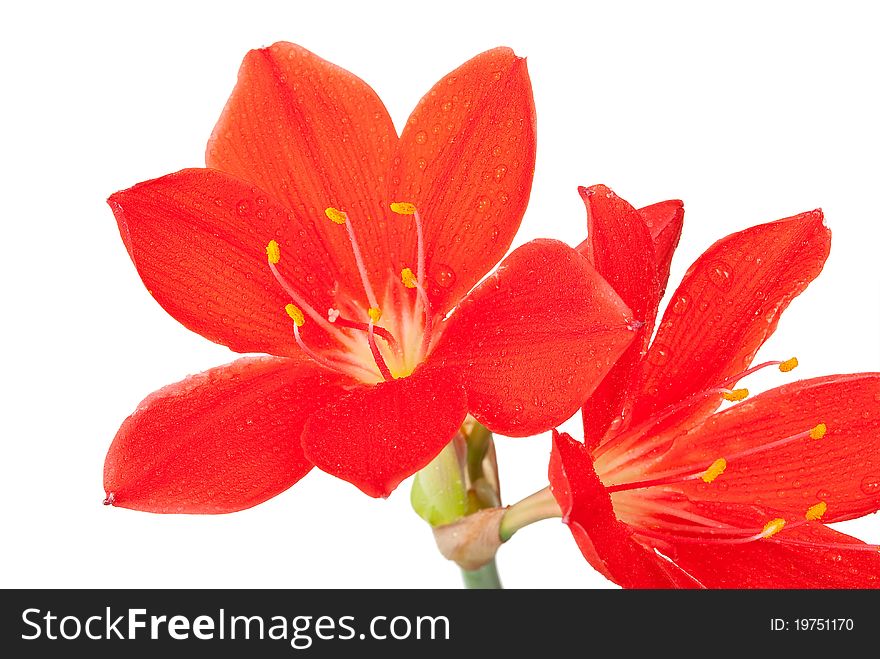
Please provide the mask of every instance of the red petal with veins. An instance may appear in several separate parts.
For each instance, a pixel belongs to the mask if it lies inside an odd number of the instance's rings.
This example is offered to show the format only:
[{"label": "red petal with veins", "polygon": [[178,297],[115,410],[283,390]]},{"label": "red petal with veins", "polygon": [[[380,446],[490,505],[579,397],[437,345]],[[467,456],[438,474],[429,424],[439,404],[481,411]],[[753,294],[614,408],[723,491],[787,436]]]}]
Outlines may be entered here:
[{"label": "red petal with veins", "polygon": [[[869,458],[880,454],[880,416],[877,411],[880,394],[880,373],[830,376],[798,382],[768,391],[713,416],[689,433],[678,438],[670,450],[652,470],[656,472],[691,465],[709,464],[719,457],[727,457],[727,469],[711,484],[695,481],[676,485],[694,500],[762,505],[772,508],[785,517],[802,520],[807,508],[821,501],[827,503],[827,511],[822,520],[832,522],[853,518],[877,511],[880,506],[880,461]],[[821,422],[827,426],[827,433],[820,439],[802,438],[774,448],[737,459],[735,455],[811,429]]]},{"label": "red petal with veins", "polygon": [[683,203],[679,200],[668,200],[638,209],[649,231],[654,245],[657,267],[659,290],[659,297],[662,298],[668,282],[672,257],[681,237],[684,215]]},{"label": "red petal with veins", "polygon": [[[300,352],[294,341],[291,322],[283,308],[290,300],[267,267],[266,245],[275,238],[283,251],[279,268],[291,282],[316,281],[301,290],[321,312],[329,305],[333,277],[321,254],[310,248],[308,240],[299,236],[300,221],[262,191],[222,173],[203,169],[188,169],[115,193],[108,201],[117,220],[122,238],[146,287],[163,308],[188,328],[237,352],[259,352],[285,356]],[[326,335],[314,336],[316,342],[327,341]]]},{"label": "red petal with veins", "polygon": [[[792,529],[784,529],[775,537],[738,545],[677,543],[675,562],[709,588],[752,588],[797,589],[807,588],[844,589],[880,588],[880,554],[861,541],[817,523],[811,523]],[[816,543],[841,544],[861,549],[830,548],[820,546]],[[809,545],[785,544],[783,539],[806,543]]]},{"label": "red petal with veins", "polygon": [[390,116],[374,91],[356,76],[297,45],[281,42],[267,48],[251,51],[243,60],[237,83],[207,146],[206,164],[258,185],[304,218],[321,226],[311,236],[311,249],[328,254],[337,278],[348,291],[362,299],[364,294],[345,228],[331,223],[324,217],[324,208],[336,207],[347,212],[357,234],[373,285],[380,290],[388,275],[388,267],[399,260],[398,246],[411,229],[409,223],[392,214],[388,208],[388,175],[397,138]]},{"label": "red petal with veins", "polygon": [[549,471],[550,488],[563,512],[563,519],[569,526],[582,552],[592,566],[609,579],[625,588],[677,588],[696,587],[700,585],[651,549],[634,540],[630,529],[615,517],[610,497],[595,472],[588,448],[567,435],[554,432]]},{"label": "red petal with veins", "polygon": [[303,454],[299,440],[305,420],[312,411],[339,390],[338,379],[331,380],[306,361],[270,358],[244,358],[168,386],[147,397],[121,426],[107,454],[104,470],[104,487],[114,506],[159,513],[227,513],[253,507],[292,486],[312,468]]},{"label": "red petal with veins", "polygon": [[[535,162],[535,112],[526,61],[507,48],[496,48],[473,58],[438,82],[415,108],[402,133],[392,178],[394,200],[415,203],[425,224],[427,289],[436,312],[440,315],[452,307],[504,256],[519,226],[529,198]],[[411,232],[401,254],[412,260],[415,256],[415,234]],[[415,269],[413,261],[397,263],[397,272],[406,265]],[[399,217],[390,222],[411,223],[411,218]]]},{"label": "red petal with veins", "polygon": [[471,413],[491,430],[510,436],[526,436],[545,431],[569,418],[591,393],[630,342],[634,333],[628,328],[631,312],[585,258],[563,243],[551,240],[535,240],[515,250],[486,281],[479,285],[455,311],[429,361],[462,372]]},{"label": "red petal with veins", "polygon": [[422,367],[409,376],[372,386],[360,388],[342,395],[312,417],[304,429],[302,441],[306,456],[320,469],[354,484],[369,496],[386,498],[401,481],[428,464],[450,441],[467,415],[467,399],[463,386],[447,373]]},{"label": "red petal with veins", "polygon": [[667,308],[643,365],[643,378],[632,418],[633,423],[643,420],[667,406],[705,389],[717,387],[721,381],[746,369],[759,348],[775,329],[782,312],[822,269],[830,248],[830,231],[824,226],[822,213],[817,210],[782,220],[752,227],[716,242],[689,269]]},{"label": "red petal with veins", "polygon": [[585,441],[591,447],[597,445],[613,421],[632,404],[631,390],[638,365],[652,335],[660,298],[653,241],[643,215],[603,184],[578,190],[587,208],[588,226],[588,237],[581,252],[591,261],[600,275],[605,278],[631,310],[634,318],[644,324],[636,331],[633,341],[595,391],[583,409]]}]

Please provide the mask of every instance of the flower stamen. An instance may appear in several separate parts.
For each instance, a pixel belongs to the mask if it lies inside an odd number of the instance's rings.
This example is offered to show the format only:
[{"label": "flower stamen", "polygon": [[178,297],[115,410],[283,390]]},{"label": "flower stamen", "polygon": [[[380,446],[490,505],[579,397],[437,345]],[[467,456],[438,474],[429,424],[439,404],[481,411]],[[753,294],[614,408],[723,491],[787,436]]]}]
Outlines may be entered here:
[{"label": "flower stamen", "polygon": [[[729,386],[747,376],[771,366],[777,366],[781,372],[787,373],[797,367],[798,361],[796,356],[784,361],[776,360],[764,362],[727,378],[723,380],[715,387],[697,392],[677,403],[667,406],[642,423],[615,436],[598,446],[595,450],[594,459],[599,459],[613,450],[618,456],[607,464],[604,470],[608,473],[656,448],[667,440],[660,436],[653,441],[642,441],[649,430],[679,412],[719,394],[725,401],[738,402],[748,397],[749,389],[730,389]],[[626,453],[636,443],[641,444],[636,452]]]},{"label": "flower stamen", "polygon": [[[369,333],[369,324],[352,320],[341,316],[339,310],[333,309],[328,309],[328,321],[342,327]],[[385,328],[377,325],[373,329],[376,335],[384,339],[385,341],[395,354],[400,355],[400,347],[393,334]]]},{"label": "flower stamen", "polygon": [[277,282],[299,308],[315,321],[319,326],[344,344],[350,345],[351,340],[339,330],[335,328],[305,300],[304,296],[286,280],[280,272],[277,266],[281,258],[280,245],[274,240],[270,240],[266,248],[267,258],[269,267]]},{"label": "flower stamen", "polygon": [[375,329],[373,319],[371,318],[368,328],[368,340],[371,353],[381,374],[385,381],[390,381],[394,379],[392,374],[379,349],[375,339]]},{"label": "flower stamen", "polygon": [[408,202],[394,202],[389,205],[393,212],[402,215],[412,215],[415,224],[417,235],[417,268],[414,282],[411,269],[405,268],[400,275],[406,288],[416,288],[425,313],[425,323],[422,341],[421,352],[423,356],[427,355],[431,342],[433,311],[426,290],[426,276],[424,230],[420,215],[415,205]]},{"label": "flower stamen", "polygon": [[823,500],[808,509],[805,514],[805,519],[808,521],[817,521],[822,518],[827,510],[827,505]]},{"label": "flower stamen", "polygon": [[410,288],[416,288],[424,313],[424,326],[420,350],[422,356],[426,356],[429,352],[432,331],[433,313],[430,301],[424,288],[414,276],[410,268],[404,268],[401,272],[401,280],[405,287]]},{"label": "flower stamen", "polygon": [[305,324],[305,316],[302,310],[294,304],[290,303],[285,306],[285,310],[289,317],[293,320],[294,326],[294,336],[297,344],[304,353],[314,361],[325,368],[345,375],[346,372],[330,361],[317,353],[306,345],[302,338],[299,328]]},{"label": "flower stamen", "polygon": [[[352,250],[366,296],[370,305],[370,313],[374,310],[380,314],[378,302],[368,277],[366,267],[355,233],[354,227],[347,214],[343,211],[329,206],[325,211],[326,217],[336,224],[341,224],[345,226],[351,244]],[[373,312],[369,315],[373,318]]]},{"label": "flower stamen", "polygon": [[735,453],[724,458],[718,458],[709,465],[701,467],[690,466],[656,473],[653,478],[644,480],[625,483],[619,483],[606,486],[609,492],[623,491],[675,484],[692,480],[701,479],[709,485],[725,471],[729,462],[779,447],[801,439],[818,439],[824,436],[827,430],[825,424],[821,423],[808,430],[771,442]]}]

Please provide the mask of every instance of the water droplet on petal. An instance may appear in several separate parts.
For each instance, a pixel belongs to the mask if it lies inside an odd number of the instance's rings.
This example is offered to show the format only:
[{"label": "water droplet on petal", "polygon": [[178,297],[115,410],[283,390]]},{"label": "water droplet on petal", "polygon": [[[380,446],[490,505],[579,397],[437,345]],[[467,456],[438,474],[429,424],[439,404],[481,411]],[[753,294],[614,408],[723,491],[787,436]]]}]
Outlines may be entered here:
[{"label": "water droplet on petal", "polygon": [[866,495],[871,496],[880,496],[880,475],[867,475],[861,480],[860,487],[861,491]]},{"label": "water droplet on petal", "polygon": [[427,140],[427,134],[422,129],[416,133],[415,138],[415,142],[418,144],[425,144]]},{"label": "water droplet on petal", "polygon": [[680,295],[676,297],[672,307],[672,312],[679,315],[683,314],[689,306],[689,298],[685,295]]},{"label": "water droplet on petal", "polygon": [[669,349],[662,345],[655,345],[650,350],[647,357],[648,361],[656,366],[661,366],[667,363],[669,358]]},{"label": "water droplet on petal", "polygon": [[490,200],[486,197],[484,197],[479,200],[477,207],[477,211],[481,213],[485,213],[489,208],[491,204]]},{"label": "water droplet on petal", "polygon": [[496,183],[500,183],[506,175],[507,169],[506,165],[501,165],[496,168],[494,175],[494,179]]},{"label": "water droplet on petal", "polygon": [[434,275],[435,282],[440,286],[444,288],[448,288],[454,284],[456,276],[453,270],[447,265],[443,264],[439,264]]},{"label": "water droplet on petal", "polygon": [[711,265],[710,264],[708,276],[711,282],[717,287],[722,290],[729,290],[731,283],[731,275],[730,268],[721,262],[716,263]]}]

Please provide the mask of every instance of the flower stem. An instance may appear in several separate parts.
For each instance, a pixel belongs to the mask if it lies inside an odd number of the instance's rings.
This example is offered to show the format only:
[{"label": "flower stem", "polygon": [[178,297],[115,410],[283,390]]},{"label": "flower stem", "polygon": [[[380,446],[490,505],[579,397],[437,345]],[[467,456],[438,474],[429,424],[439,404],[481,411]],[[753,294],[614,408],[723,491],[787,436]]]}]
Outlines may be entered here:
[{"label": "flower stem", "polygon": [[502,587],[498,573],[495,560],[494,559],[476,570],[462,570],[462,577],[466,589],[501,589]]},{"label": "flower stem", "polygon": [[563,516],[559,506],[548,487],[533,494],[508,508],[502,520],[499,531],[502,541],[506,543],[519,529],[541,520]]}]

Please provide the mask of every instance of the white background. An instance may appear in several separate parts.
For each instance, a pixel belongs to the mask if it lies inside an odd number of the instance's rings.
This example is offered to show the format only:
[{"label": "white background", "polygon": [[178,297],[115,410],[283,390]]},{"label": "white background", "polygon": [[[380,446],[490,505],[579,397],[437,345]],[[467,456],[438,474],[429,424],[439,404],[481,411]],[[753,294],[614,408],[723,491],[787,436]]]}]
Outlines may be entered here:
[{"label": "white background", "polygon": [[[244,3],[13,3],[0,18],[2,169],[2,414],[0,586],[9,587],[332,587],[341,586],[458,587],[458,569],[438,556],[427,527],[408,508],[408,482],[387,501],[373,501],[345,483],[315,471],[290,491],[252,510],[227,516],[157,516],[101,506],[103,456],[119,424],[148,392],[184,376],[231,360],[234,355],[177,325],[145,292],[123,247],[105,197],[136,182],[203,162],[204,147],[247,50],[281,40],[295,41],[361,76],[376,88],[399,128],[420,96],[442,75],[484,49],[507,44],[528,58],[538,113],[539,148],[532,200],[516,244],[543,234],[576,244],[584,238],[584,211],[575,186],[604,182],[638,206],[677,196],[687,203],[684,237],[673,264],[672,283],[704,248],[728,232],[821,206],[834,233],[832,255],[823,274],[792,306],[758,358],[800,357],[799,377],[880,369],[880,276],[878,272],[878,194],[880,139],[877,76],[880,49],[870,3],[738,2],[724,10],[711,3],[512,2],[252,2]],[[602,587],[611,585],[586,565],[565,527],[554,520],[527,529],[501,550],[498,563],[507,586]],[[498,441],[504,494],[508,504],[546,485],[548,436]],[[876,515],[843,526],[866,540],[880,541]],[[747,381],[753,390],[784,383],[787,377],[773,373]],[[577,418],[565,428],[580,435]]]}]

